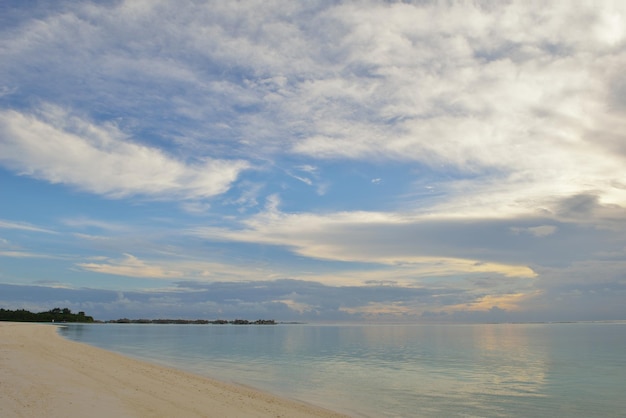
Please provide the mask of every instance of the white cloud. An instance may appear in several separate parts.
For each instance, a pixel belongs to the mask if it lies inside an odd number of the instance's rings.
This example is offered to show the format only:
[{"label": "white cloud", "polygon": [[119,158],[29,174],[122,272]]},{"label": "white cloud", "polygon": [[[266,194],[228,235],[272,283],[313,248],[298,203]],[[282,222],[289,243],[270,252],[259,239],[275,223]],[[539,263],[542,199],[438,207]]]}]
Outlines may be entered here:
[{"label": "white cloud", "polygon": [[51,259],[59,258],[48,254],[35,253],[23,251],[0,251],[0,256],[4,257],[15,258],[32,258]]},{"label": "white cloud", "polygon": [[301,176],[300,176],[287,172],[287,174],[293,178],[302,182],[310,186],[314,185],[313,184],[313,181],[309,178]]},{"label": "white cloud", "polygon": [[[494,248],[479,255],[472,250],[455,247],[453,235],[461,236],[467,233],[462,229],[443,225],[434,228],[430,225],[436,219],[397,214],[362,212],[347,212],[324,215],[306,214],[285,214],[278,211],[277,202],[270,202],[268,212],[245,221],[245,230],[232,230],[199,227],[189,230],[190,234],[213,240],[227,240],[284,246],[303,256],[320,259],[350,262],[373,263],[395,266],[409,266],[414,277],[442,276],[459,274],[492,273],[514,277],[535,277],[535,273],[529,266],[497,261],[497,243],[493,243]],[[437,234],[447,235],[443,240]]]},{"label": "white cloud", "polygon": [[77,266],[84,270],[89,271],[106,274],[130,277],[146,278],[167,279],[179,278],[183,277],[183,272],[169,269],[157,264],[148,264],[134,256],[126,253],[124,259],[120,260],[110,260],[106,263],[78,263]]},{"label": "white cloud", "polygon": [[37,232],[51,234],[56,234],[56,232],[52,230],[44,228],[39,227],[28,223],[3,220],[0,220],[0,229],[13,229],[33,232]]},{"label": "white cloud", "polygon": [[[626,160],[623,94],[615,94],[626,59],[623,47],[625,6],[612,3],[585,4],[575,8],[557,3],[537,9],[519,1],[485,6],[470,3],[440,4],[296,5],[284,3],[272,8],[264,4],[172,6],[161,2],[134,4],[124,1],[113,7],[88,4],[33,22],[6,39],[6,62],[16,65],[8,74],[12,84],[31,83],[43,96],[61,94],[80,107],[96,100],[132,130],[146,130],[168,142],[176,142],[183,155],[234,155],[278,159],[287,152],[314,159],[400,160],[422,164],[444,176],[451,170],[472,179],[472,192],[464,192],[466,182],[447,179],[437,186],[449,194],[448,201],[432,210],[445,211],[452,206],[455,212],[527,213],[556,195],[567,196],[594,189],[605,203],[625,205],[626,190],[614,187]],[[240,162],[209,159],[213,185],[178,191],[185,196],[214,195],[225,190],[241,169]],[[167,183],[175,188],[184,180],[174,176],[148,181],[138,173],[136,187],[99,187],[110,196],[139,193],[159,195]],[[156,149],[142,149],[175,170],[186,171],[198,184],[202,165],[184,166]],[[42,84],[39,76],[28,72],[34,56],[42,61],[60,85]],[[306,175],[292,175],[307,184],[316,184],[314,160],[301,164]],[[71,41],[71,49],[82,52],[60,60]],[[226,165],[224,177],[215,174],[218,162]],[[327,183],[317,186],[318,195],[327,193]],[[86,80],[80,89],[72,88],[75,80]],[[60,177],[49,168],[44,175]],[[591,27],[590,34],[578,28]]]},{"label": "white cloud", "polygon": [[[285,170],[285,173],[289,176],[307,185],[315,188],[317,195],[324,196],[328,191],[331,186],[330,181],[323,179],[322,180],[321,171],[318,167],[309,165],[294,166],[294,171],[290,170]],[[298,173],[293,172],[298,170]]]},{"label": "white cloud", "polygon": [[100,219],[95,219],[84,217],[78,217],[74,218],[66,218],[61,221],[64,225],[69,226],[75,228],[96,228],[104,231],[119,232],[131,230],[131,226],[127,224],[116,222],[105,221]]},{"label": "white cloud", "polygon": [[241,192],[238,197],[232,200],[227,200],[227,202],[239,206],[239,211],[244,211],[247,209],[256,207],[258,204],[258,198],[260,193],[264,186],[263,184],[251,182],[244,180],[237,184],[236,188]]},{"label": "white cloud", "polygon": [[63,183],[94,193],[116,198],[137,195],[168,199],[179,198],[205,198],[226,192],[240,172],[248,167],[247,162],[212,159],[206,157],[195,163],[187,163],[172,158],[159,149],[135,143],[112,125],[98,126],[68,114],[55,107],[48,107],[46,113],[40,116],[29,115],[14,111],[0,111],[0,163],[22,175],[27,175],[54,183]]},{"label": "white cloud", "polygon": [[624,16],[615,10],[605,10],[607,9],[601,11],[595,24],[593,27],[592,33],[600,40],[605,42],[611,47],[619,45],[624,39],[626,31],[626,26]]},{"label": "white cloud", "polygon": [[[565,196],[596,189],[606,203],[626,204],[626,193],[612,186],[626,161],[624,150],[616,154],[616,142],[624,143],[624,111],[608,105],[606,93],[616,81],[612,68],[626,63],[626,54],[619,48],[606,50],[597,38],[582,35],[575,22],[603,22],[607,11],[603,8],[582,7],[575,10],[557,5],[538,11],[514,2],[483,9],[470,5],[457,4],[450,9],[435,5],[422,7],[400,4],[363,8],[347,5],[327,11],[343,24],[346,35],[337,43],[343,55],[333,63],[343,70],[342,79],[329,79],[321,72],[316,80],[302,85],[285,111],[313,115],[307,134],[293,145],[294,152],[318,158],[387,159],[419,162],[444,175],[452,169],[470,178],[475,192],[463,193],[464,182],[447,181],[443,185],[450,193],[449,201],[457,213],[466,211],[527,212],[556,195]],[[611,12],[611,21],[617,22],[623,14],[624,10]]]},{"label": "white cloud", "polygon": [[284,277],[287,273],[283,270],[277,270],[251,260],[244,262],[230,264],[222,262],[218,256],[216,261],[207,261],[215,257],[201,252],[193,254],[181,254],[181,249],[173,249],[169,247],[153,248],[149,249],[143,248],[147,255],[140,258],[132,254],[124,253],[122,258],[115,258],[98,256],[89,258],[89,262],[75,263],[76,267],[83,271],[133,278],[171,280],[177,279],[198,282],[238,282],[268,280]]}]

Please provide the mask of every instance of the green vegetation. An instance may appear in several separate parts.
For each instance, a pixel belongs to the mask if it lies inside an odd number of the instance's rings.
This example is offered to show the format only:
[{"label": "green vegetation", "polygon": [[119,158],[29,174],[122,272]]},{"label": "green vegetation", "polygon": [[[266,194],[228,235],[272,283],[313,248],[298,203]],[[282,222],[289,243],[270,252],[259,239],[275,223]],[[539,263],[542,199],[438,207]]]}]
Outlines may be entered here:
[{"label": "green vegetation", "polygon": [[69,309],[55,308],[49,311],[36,313],[21,309],[13,311],[11,310],[0,309],[0,321],[29,322],[71,322],[90,323],[94,322],[94,318],[90,316],[85,315],[85,312],[72,313]]}]

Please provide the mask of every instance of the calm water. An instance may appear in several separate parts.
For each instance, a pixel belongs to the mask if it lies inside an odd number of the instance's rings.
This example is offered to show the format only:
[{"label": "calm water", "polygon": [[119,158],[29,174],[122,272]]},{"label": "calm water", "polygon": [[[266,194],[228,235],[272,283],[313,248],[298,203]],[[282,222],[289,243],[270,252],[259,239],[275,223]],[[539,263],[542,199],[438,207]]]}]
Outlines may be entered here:
[{"label": "calm water", "polygon": [[302,400],[360,417],[626,417],[626,323],[573,323],[566,324],[428,325],[278,325],[274,326],[115,324],[71,325],[61,331],[65,337],[136,357],[219,379],[253,386],[279,395]]}]

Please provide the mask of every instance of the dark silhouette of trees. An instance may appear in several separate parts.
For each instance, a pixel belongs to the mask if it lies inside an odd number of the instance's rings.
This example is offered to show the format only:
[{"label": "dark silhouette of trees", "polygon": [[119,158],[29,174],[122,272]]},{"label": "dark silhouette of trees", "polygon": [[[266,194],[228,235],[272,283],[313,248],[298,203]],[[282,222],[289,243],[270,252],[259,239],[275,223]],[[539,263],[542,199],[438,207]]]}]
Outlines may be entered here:
[{"label": "dark silhouette of trees", "polygon": [[29,322],[73,322],[90,323],[94,322],[94,318],[85,314],[85,312],[81,311],[77,313],[72,313],[70,309],[66,308],[55,308],[45,312],[34,313],[23,309],[13,311],[11,310],[0,309],[0,321]]}]

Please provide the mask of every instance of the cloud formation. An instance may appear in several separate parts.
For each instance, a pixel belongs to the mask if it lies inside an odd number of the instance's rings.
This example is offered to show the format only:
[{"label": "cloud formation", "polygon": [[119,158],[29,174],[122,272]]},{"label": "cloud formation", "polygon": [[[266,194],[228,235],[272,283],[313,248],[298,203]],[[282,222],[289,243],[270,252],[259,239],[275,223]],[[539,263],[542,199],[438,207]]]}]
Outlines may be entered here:
[{"label": "cloud formation", "polygon": [[[0,267],[0,281],[26,286],[44,279],[75,287],[116,288],[103,311],[115,305],[131,312],[152,312],[147,294],[165,311],[233,312],[237,309],[321,318],[405,318],[461,320],[616,317],[624,313],[615,300],[623,294],[626,211],[626,82],[626,6],[616,2],[532,5],[522,1],[454,3],[426,2],[374,3],[210,2],[181,5],[159,0],[106,2],[7,3],[0,31],[0,169],[3,209],[0,231],[0,252],[9,263]],[[260,292],[257,300],[245,286]]]},{"label": "cloud formation", "polygon": [[247,168],[248,164],[242,161],[229,161],[204,158],[197,162],[188,164],[168,156],[159,149],[132,143],[113,125],[100,127],[68,115],[55,107],[48,107],[42,117],[27,115],[14,111],[0,112],[0,162],[19,173],[54,183],[64,183],[94,193],[116,198],[138,195],[154,197],[203,198],[226,192],[241,170]]},{"label": "cloud formation", "polygon": [[33,225],[23,222],[14,222],[0,219],[0,229],[10,229],[27,231],[32,232],[37,232],[51,234],[56,233],[53,230],[47,229]]}]

